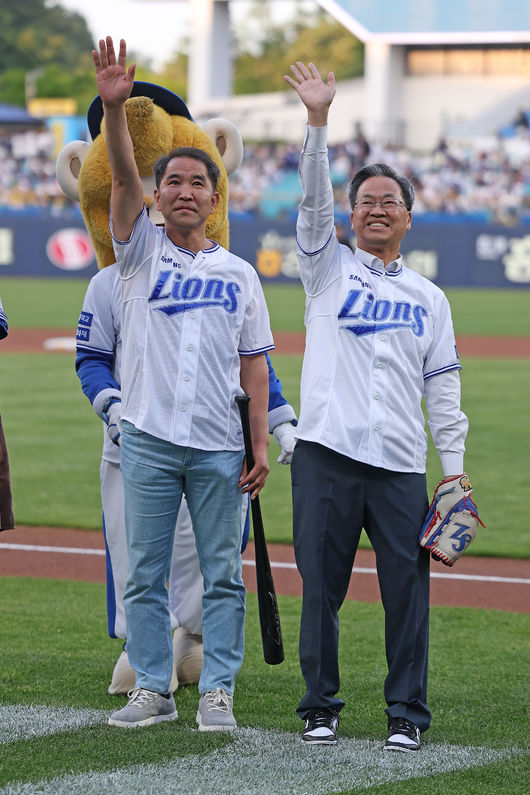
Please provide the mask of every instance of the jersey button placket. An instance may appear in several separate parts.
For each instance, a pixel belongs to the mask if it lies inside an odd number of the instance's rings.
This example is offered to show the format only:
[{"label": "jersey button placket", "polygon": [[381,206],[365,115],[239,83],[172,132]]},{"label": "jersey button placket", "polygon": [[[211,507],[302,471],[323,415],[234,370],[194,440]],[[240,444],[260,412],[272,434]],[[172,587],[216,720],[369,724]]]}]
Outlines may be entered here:
[{"label": "jersey button placket", "polygon": [[182,331],[184,344],[179,370],[180,378],[177,401],[177,425],[182,423],[189,435],[192,428],[193,413],[192,409],[196,398],[198,357],[200,330],[200,323],[194,310],[184,314]]},{"label": "jersey button placket", "polygon": [[372,377],[371,421],[370,446],[372,454],[380,461],[382,457],[383,441],[384,436],[383,432],[385,421],[385,397],[387,390],[387,380],[388,376],[387,361],[387,351],[388,347],[387,338],[387,333],[383,332],[377,332],[374,341],[374,349],[375,353],[373,379]]}]

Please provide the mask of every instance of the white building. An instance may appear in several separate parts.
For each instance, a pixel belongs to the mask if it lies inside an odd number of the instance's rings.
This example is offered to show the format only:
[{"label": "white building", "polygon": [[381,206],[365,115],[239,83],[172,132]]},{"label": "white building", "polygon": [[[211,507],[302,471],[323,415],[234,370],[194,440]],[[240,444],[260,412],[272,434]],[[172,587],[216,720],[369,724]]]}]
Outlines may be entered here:
[{"label": "white building", "polygon": [[[498,129],[512,121],[520,109],[530,110],[530,0],[316,0],[365,44],[365,77],[340,83],[330,116],[330,142],[343,141],[352,136],[359,123],[370,140],[394,143],[415,150],[431,150],[443,135],[463,138],[495,135]],[[245,140],[273,139],[300,142],[306,113],[292,90],[249,96],[231,96],[229,0],[190,0],[192,39],[194,43],[190,49],[189,106],[197,121],[216,115],[228,117],[238,126]]]}]

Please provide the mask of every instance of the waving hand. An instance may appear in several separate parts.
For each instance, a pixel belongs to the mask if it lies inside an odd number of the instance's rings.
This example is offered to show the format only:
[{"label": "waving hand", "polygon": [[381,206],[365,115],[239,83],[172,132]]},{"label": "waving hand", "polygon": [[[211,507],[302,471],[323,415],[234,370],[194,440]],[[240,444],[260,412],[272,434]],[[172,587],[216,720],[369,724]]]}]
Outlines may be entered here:
[{"label": "waving hand", "polygon": [[295,65],[291,65],[292,77],[285,75],[284,79],[295,89],[308,111],[308,123],[314,126],[323,126],[327,124],[328,111],[335,94],[335,79],[333,71],[328,73],[327,82],[323,81],[317,68],[313,63],[309,63],[307,67],[299,60]]},{"label": "waving hand", "polygon": [[126,42],[121,38],[118,59],[117,61],[112,37],[108,36],[99,41],[99,53],[95,50],[91,51],[96,71],[96,78],[99,94],[104,105],[113,106],[123,104],[130,96],[133,87],[136,64],[131,64],[127,70],[126,63]]}]

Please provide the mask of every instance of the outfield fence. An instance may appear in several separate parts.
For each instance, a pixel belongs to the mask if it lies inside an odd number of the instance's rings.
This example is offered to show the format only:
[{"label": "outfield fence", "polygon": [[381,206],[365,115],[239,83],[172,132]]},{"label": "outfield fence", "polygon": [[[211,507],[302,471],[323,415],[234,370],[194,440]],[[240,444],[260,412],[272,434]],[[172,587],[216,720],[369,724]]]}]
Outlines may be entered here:
[{"label": "outfield fence", "polygon": [[[530,288],[530,225],[508,227],[489,224],[461,216],[446,216],[444,221],[418,216],[403,242],[403,251],[407,259],[407,265],[443,287],[495,287]],[[94,252],[80,213],[76,210],[56,216],[32,210],[0,212],[0,276],[79,277],[88,278],[97,272]],[[263,282],[299,283],[294,216],[286,220],[272,220],[241,217],[230,217],[230,246],[232,251],[255,266]],[[337,217],[337,232],[341,241],[353,247],[355,243],[347,218]]]}]

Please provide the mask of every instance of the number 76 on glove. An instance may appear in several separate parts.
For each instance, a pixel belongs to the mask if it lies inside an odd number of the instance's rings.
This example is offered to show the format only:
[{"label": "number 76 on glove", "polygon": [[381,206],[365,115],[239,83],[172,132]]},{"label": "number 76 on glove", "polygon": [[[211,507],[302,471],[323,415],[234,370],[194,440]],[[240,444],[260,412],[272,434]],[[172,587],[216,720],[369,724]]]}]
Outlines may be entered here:
[{"label": "number 76 on glove", "polygon": [[478,528],[478,524],[485,526],[478,516],[478,509],[471,497],[473,490],[467,475],[463,473],[443,480],[438,484],[419,536],[419,545],[430,551],[433,558],[440,561],[448,566],[453,566],[456,560],[462,555],[476,535]]}]

